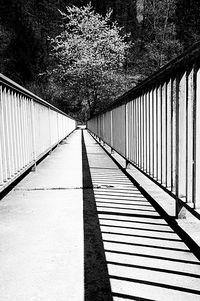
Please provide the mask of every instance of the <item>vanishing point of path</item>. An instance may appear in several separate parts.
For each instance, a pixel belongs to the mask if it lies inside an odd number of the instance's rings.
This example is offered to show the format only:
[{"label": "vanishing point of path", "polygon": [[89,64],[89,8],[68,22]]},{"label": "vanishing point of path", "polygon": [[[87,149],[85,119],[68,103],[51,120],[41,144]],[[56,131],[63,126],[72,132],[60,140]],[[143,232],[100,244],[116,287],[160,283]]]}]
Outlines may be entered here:
[{"label": "vanishing point of path", "polygon": [[104,301],[111,300],[117,301],[132,300],[200,300],[200,263],[180,238],[148,201],[114,163],[112,160],[86,131],[76,130],[72,135],[39,164],[35,173],[29,173],[0,203],[0,300],[5,301]]}]

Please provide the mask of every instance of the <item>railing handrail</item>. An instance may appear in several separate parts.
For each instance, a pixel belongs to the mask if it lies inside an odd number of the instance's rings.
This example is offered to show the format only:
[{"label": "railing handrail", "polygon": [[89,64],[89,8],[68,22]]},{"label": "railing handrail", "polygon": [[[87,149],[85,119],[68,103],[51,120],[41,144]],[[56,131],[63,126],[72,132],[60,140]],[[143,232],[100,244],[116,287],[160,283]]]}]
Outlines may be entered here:
[{"label": "railing handrail", "polygon": [[137,93],[139,94],[143,88],[143,90],[149,90],[147,89],[151,86],[155,86],[159,85],[162,81],[163,77],[167,77],[171,75],[172,72],[183,69],[187,64],[191,66],[193,62],[196,58],[200,57],[200,42],[197,42],[191,47],[180,55],[170,61],[150,76],[143,80],[134,87],[120,96],[110,105],[96,114],[93,115],[88,121],[93,118],[97,116],[110,111],[122,105],[127,103],[132,100],[132,97],[137,97]]},{"label": "railing handrail", "polygon": [[1,83],[17,91],[18,92],[22,93],[26,96],[30,97],[31,98],[37,102],[45,106],[50,108],[55,111],[73,120],[74,120],[74,118],[70,116],[48,102],[44,100],[30,91],[20,85],[14,81],[10,79],[1,73],[0,74],[0,85]]}]

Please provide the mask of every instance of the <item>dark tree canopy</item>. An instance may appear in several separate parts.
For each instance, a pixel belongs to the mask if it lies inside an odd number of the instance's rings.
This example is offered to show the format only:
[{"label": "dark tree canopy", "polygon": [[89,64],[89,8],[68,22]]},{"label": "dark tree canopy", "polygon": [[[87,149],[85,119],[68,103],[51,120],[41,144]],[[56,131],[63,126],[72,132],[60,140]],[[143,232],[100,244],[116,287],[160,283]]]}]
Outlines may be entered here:
[{"label": "dark tree canopy", "polygon": [[[81,102],[70,106],[63,102],[65,86],[60,85],[60,92],[52,94],[52,87],[49,82],[47,74],[47,70],[52,63],[52,58],[50,55],[50,44],[49,37],[52,38],[56,36],[60,33],[62,21],[61,15],[59,11],[66,11],[66,7],[73,5],[80,7],[90,3],[98,13],[105,16],[108,9],[113,9],[112,21],[117,21],[119,26],[123,27],[122,34],[130,33],[129,37],[127,41],[132,42],[132,46],[127,53],[124,68],[127,78],[134,82],[148,76],[164,64],[200,39],[200,0],[90,0],[0,0],[0,72],[21,84],[47,100],[57,105],[69,113],[72,107],[74,113],[80,109]],[[79,83],[75,83],[75,87]]]},{"label": "dark tree canopy", "polygon": [[176,21],[177,37],[182,43],[185,49],[186,49],[194,43],[200,40],[200,1],[198,0],[177,0],[176,13]]}]

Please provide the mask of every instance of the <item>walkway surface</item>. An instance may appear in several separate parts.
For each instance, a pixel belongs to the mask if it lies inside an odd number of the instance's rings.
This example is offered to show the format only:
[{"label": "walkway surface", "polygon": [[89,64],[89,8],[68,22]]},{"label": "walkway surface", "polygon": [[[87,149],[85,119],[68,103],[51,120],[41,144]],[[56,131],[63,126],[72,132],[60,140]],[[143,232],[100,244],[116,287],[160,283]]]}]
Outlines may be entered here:
[{"label": "walkway surface", "polygon": [[133,300],[200,300],[200,263],[180,238],[115,164],[112,160],[86,131],[77,130],[49,156],[39,164],[35,173],[30,173],[0,202],[0,300],[7,301],[41,301],[45,300],[56,301],[102,301],[112,300],[116,301]]},{"label": "walkway surface", "polygon": [[35,173],[32,172],[17,185],[0,203],[0,300],[5,301],[67,301],[65,300],[74,301],[83,300],[83,214],[82,189],[76,189],[82,187],[82,167],[81,132],[78,131],[70,137],[66,144],[60,146],[49,156],[39,164]]}]

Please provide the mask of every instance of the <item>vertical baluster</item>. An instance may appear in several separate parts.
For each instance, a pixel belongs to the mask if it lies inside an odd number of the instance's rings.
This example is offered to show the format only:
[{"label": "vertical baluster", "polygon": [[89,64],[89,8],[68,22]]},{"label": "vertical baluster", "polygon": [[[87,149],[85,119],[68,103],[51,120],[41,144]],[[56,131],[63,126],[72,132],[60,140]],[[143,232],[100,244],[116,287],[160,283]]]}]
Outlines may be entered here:
[{"label": "vertical baluster", "polygon": [[194,103],[194,125],[193,129],[194,135],[194,152],[193,156],[194,160],[194,169],[193,173],[194,181],[193,187],[194,191],[193,202],[194,200],[194,208],[199,210],[200,206],[200,158],[199,154],[200,146],[200,101],[199,103],[200,95],[200,69],[196,67],[195,66],[194,84],[195,90]]},{"label": "vertical baluster", "polygon": [[111,113],[111,125],[110,123],[111,129],[111,153],[113,153],[114,145],[114,110],[112,110]]},{"label": "vertical baluster", "polygon": [[14,143],[14,129],[13,125],[14,125],[12,113],[13,109],[12,105],[12,92],[13,91],[9,90],[8,97],[8,119],[9,127],[10,137],[10,141],[11,159],[11,176],[13,176],[15,172],[15,164],[14,159],[15,161]]},{"label": "vertical baluster", "polygon": [[26,133],[27,129],[26,120],[26,99],[23,95],[23,128],[24,144],[24,168],[27,164],[27,138]]},{"label": "vertical baluster", "polygon": [[134,116],[133,114],[134,118],[134,162],[137,166],[137,131],[136,122],[137,124],[136,117],[136,99],[134,99],[134,104],[133,108],[134,112],[133,111]]},{"label": "vertical baluster", "polygon": [[137,166],[140,167],[140,99],[141,98],[137,97]]},{"label": "vertical baluster", "polygon": [[141,97],[138,97],[138,167],[141,168]]},{"label": "vertical baluster", "polygon": [[186,185],[187,183],[186,190],[187,194],[186,199],[187,202],[191,204],[193,197],[192,187],[193,188],[193,138],[194,140],[193,131],[193,115],[194,95],[194,68],[192,68],[188,73],[188,80],[187,107],[187,134],[186,132],[187,138],[187,172],[186,179],[187,177]]},{"label": "vertical baluster", "polygon": [[26,97],[23,97],[23,118],[24,134],[24,150],[25,158],[25,162],[24,166],[27,166],[27,160],[28,162],[27,157],[27,131],[26,116]]},{"label": "vertical baluster", "polygon": [[153,176],[156,180],[157,178],[157,142],[158,137],[157,134],[157,102],[157,88],[154,88],[153,93],[153,133],[154,131],[153,139],[154,143],[153,144],[153,150],[154,148],[153,156],[154,160],[153,158],[154,165],[153,163]]},{"label": "vertical baluster", "polygon": [[3,97],[4,115],[4,119],[5,137],[5,142],[7,157],[7,178],[10,179],[11,177],[11,158],[10,141],[9,124],[8,119],[9,121],[8,114],[9,114],[8,111],[8,92],[6,88],[4,88],[3,93]]},{"label": "vertical baluster", "polygon": [[162,148],[161,152],[162,156],[162,171],[161,178],[163,186],[166,186],[166,143],[167,145],[166,136],[166,101],[167,103],[166,83],[164,83],[162,87],[162,122]]},{"label": "vertical baluster", "polygon": [[150,110],[149,103],[150,105],[149,91],[147,94],[147,99],[146,101],[147,105],[147,109],[146,107],[147,111],[147,172],[149,175],[150,171]]},{"label": "vertical baluster", "polygon": [[4,179],[6,178],[5,176],[3,160],[4,162],[5,153],[4,155],[5,150],[4,143],[4,127],[2,105],[2,86],[0,86],[0,186],[3,185]]},{"label": "vertical baluster", "polygon": [[17,156],[16,161],[16,165],[17,173],[20,169],[20,150],[19,133],[19,126],[18,117],[19,119],[18,112],[18,95],[15,91],[14,95],[15,101],[15,123],[16,127],[15,131],[16,135],[16,150]]},{"label": "vertical baluster", "polygon": [[49,106],[48,111],[48,121],[49,135],[49,146],[51,149],[52,144],[52,140],[51,125],[51,110]]},{"label": "vertical baluster", "polygon": [[179,84],[179,99],[178,97],[179,103],[179,125],[178,146],[178,197],[183,199],[185,202],[186,192],[186,83],[187,85],[186,77],[186,73],[184,73],[181,77]]},{"label": "vertical baluster", "polygon": [[154,151],[153,147],[154,143],[153,126],[153,92],[152,87],[149,94],[149,126],[150,132],[149,130],[150,147],[150,156],[149,173],[152,177],[153,175],[154,159]]},{"label": "vertical baluster", "polygon": [[14,132],[14,144],[15,160],[15,174],[17,174],[18,170],[18,149],[17,132],[17,118],[16,113],[17,115],[17,108],[16,93],[17,92],[13,91],[12,97],[13,101],[12,100],[13,114],[13,118],[14,130],[13,134]]},{"label": "vertical baluster", "polygon": [[125,104],[125,158],[128,159],[129,159],[129,117],[128,104]]},{"label": "vertical baluster", "polygon": [[28,136],[28,163],[31,163],[32,161],[32,152],[31,133],[30,135],[31,131],[31,100],[29,97],[27,100],[27,116],[28,132],[27,130]]},{"label": "vertical baluster", "polygon": [[19,142],[20,158],[20,171],[23,167],[23,152],[22,137],[22,127],[21,122],[22,124],[21,116],[22,112],[21,114],[22,107],[21,109],[21,97],[19,93],[18,95],[18,115],[17,113],[18,117],[18,128],[19,138]]},{"label": "vertical baluster", "polygon": [[161,90],[161,86],[158,87],[157,96],[157,119],[158,129],[157,127],[158,133],[158,157],[157,170],[158,170],[157,174],[157,178],[160,183],[161,183],[162,179],[162,103],[161,94],[162,94]]},{"label": "vertical baluster", "polygon": [[144,97],[144,171],[147,172],[147,95],[145,92]]},{"label": "vertical baluster", "polygon": [[32,155],[33,165],[34,163],[33,171],[35,170],[36,166],[37,153],[36,150],[36,135],[35,118],[35,105],[33,99],[31,99],[31,130],[32,146]]},{"label": "vertical baluster", "polygon": [[104,142],[105,140],[105,114],[102,114],[102,138]]},{"label": "vertical baluster", "polygon": [[11,91],[11,107],[10,105],[11,111],[11,117],[12,123],[11,121],[12,129],[12,138],[13,154],[13,174],[16,174],[17,172],[17,152],[16,131],[15,113],[15,96],[13,91]]},{"label": "vertical baluster", "polygon": [[135,140],[134,138],[135,142],[135,163],[137,166],[137,99],[138,98],[134,99],[134,129],[135,129],[134,134]]},{"label": "vertical baluster", "polygon": [[12,102],[12,92],[13,91],[9,90],[8,95],[8,101],[7,99],[8,105],[8,122],[10,137],[10,142],[11,160],[11,177],[14,176],[15,168],[15,164],[14,159],[15,161],[14,144],[14,135],[13,130],[14,132],[13,126],[12,109],[13,111]]},{"label": "vertical baluster", "polygon": [[132,136],[133,134],[132,129],[133,131],[132,124],[132,101],[130,101],[129,104],[129,111],[128,109],[129,115],[129,160],[132,161]]},{"label": "vertical baluster", "polygon": [[30,163],[34,162],[33,161],[33,151],[32,136],[32,99],[29,99],[29,120],[30,136]]},{"label": "vertical baluster", "polygon": [[23,103],[22,97],[19,93],[19,123],[20,139],[21,155],[21,169],[25,168],[24,167],[24,145],[23,128],[23,106],[22,101]]},{"label": "vertical baluster", "polygon": [[171,113],[171,106],[172,108],[171,101],[172,101],[171,96],[171,89],[172,85],[171,82],[171,78],[167,84],[167,96],[166,115],[166,134],[167,144],[166,151],[167,149],[166,162],[166,185],[169,190],[171,190],[171,159],[172,161],[171,155],[172,157],[171,148],[172,134],[171,130],[172,128],[171,124],[172,120]]},{"label": "vertical baluster", "polygon": [[171,139],[171,190],[174,194],[175,193],[176,183],[176,78],[173,78],[171,84],[171,130],[172,134]]},{"label": "vertical baluster", "polygon": [[143,116],[144,106],[144,97],[142,93],[141,100],[141,109],[140,113],[141,125],[141,168],[143,171],[144,167],[144,120]]},{"label": "vertical baluster", "polygon": [[19,129],[19,99],[18,94],[16,91],[14,95],[15,101],[15,123],[16,127],[15,131],[16,137],[16,152],[17,156],[16,161],[16,167],[18,173],[21,167],[20,164],[21,156],[20,158],[21,154],[20,138]]},{"label": "vertical baluster", "polygon": [[176,80],[176,95],[175,97],[176,101],[175,105],[176,103],[176,124],[175,122],[176,129],[175,134],[176,132],[175,144],[174,142],[175,152],[176,152],[175,155],[175,194],[178,198],[179,190],[179,186],[178,188],[179,182],[179,116],[179,81],[180,83],[179,75],[177,75]]},{"label": "vertical baluster", "polygon": [[23,145],[23,152],[24,154],[23,167],[25,167],[27,163],[26,158],[27,154],[26,153],[26,132],[25,117],[25,98],[26,97],[22,96],[22,129]]}]

